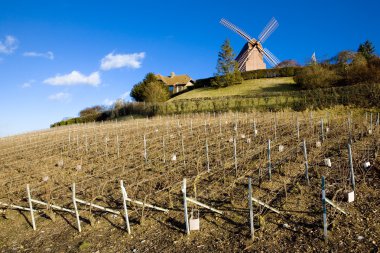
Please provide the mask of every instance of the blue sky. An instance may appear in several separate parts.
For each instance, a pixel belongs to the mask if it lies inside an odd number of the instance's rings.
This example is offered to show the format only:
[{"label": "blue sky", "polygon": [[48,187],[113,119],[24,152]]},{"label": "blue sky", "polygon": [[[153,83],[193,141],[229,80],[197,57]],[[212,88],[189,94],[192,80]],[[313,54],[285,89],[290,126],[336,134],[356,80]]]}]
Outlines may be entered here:
[{"label": "blue sky", "polygon": [[342,50],[356,50],[359,44],[368,39],[372,41],[377,48],[377,54],[380,47],[380,20],[379,16],[380,2],[375,0],[291,1],[149,1],[95,1],[42,1],[38,0],[24,1],[15,0],[11,1],[0,0],[0,136],[45,128],[62,118],[76,116],[81,109],[92,105],[107,104],[119,98],[129,99],[129,92],[134,84],[143,79],[146,73],[151,72],[169,75],[172,71],[178,74],[188,74],[195,79],[212,76],[215,71],[217,54],[224,39],[229,38],[236,54],[244,44],[244,40],[218,23],[224,17],[254,37],[258,36],[272,16],[281,24],[265,43],[266,47],[281,60],[294,59],[301,63],[307,61],[315,50],[318,59],[327,59]]}]

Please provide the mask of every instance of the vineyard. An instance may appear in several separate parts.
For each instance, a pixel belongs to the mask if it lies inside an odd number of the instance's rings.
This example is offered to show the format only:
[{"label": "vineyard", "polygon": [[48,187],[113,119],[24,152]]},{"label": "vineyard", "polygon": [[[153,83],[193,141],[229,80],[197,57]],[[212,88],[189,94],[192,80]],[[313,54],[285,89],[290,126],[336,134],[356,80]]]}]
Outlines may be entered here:
[{"label": "vineyard", "polygon": [[[379,113],[337,108],[332,110],[301,112],[281,112],[213,113],[191,114],[99,123],[90,123],[66,126],[0,139],[0,252],[257,252],[283,252],[287,251],[300,252],[377,252],[380,241],[380,157],[380,138]],[[327,223],[323,223],[322,178],[325,177],[325,190]],[[199,231],[194,225],[199,221]]]}]

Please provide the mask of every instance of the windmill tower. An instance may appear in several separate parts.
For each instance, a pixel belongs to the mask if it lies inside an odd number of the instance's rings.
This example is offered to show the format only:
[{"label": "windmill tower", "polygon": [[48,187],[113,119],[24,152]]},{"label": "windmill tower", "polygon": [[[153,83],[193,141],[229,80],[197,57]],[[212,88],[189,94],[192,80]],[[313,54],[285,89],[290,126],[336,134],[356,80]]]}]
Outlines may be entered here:
[{"label": "windmill tower", "polygon": [[257,40],[249,35],[241,29],[225,19],[221,19],[220,23],[231,30],[239,35],[248,42],[243,46],[243,47],[238,55],[235,60],[238,62],[239,70],[242,72],[259,69],[266,69],[266,65],[264,59],[273,67],[277,65],[280,61],[267,49],[262,47],[262,43],[264,43],[274,31],[278,26],[278,21],[273,17],[264,29],[259,36]]}]

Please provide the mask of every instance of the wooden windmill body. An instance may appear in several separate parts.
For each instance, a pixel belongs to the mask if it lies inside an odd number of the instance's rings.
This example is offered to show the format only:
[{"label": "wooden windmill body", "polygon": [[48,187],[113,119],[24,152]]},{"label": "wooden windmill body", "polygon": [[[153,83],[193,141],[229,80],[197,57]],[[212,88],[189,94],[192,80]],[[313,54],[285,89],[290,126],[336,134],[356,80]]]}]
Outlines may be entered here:
[{"label": "wooden windmill body", "polygon": [[239,69],[242,72],[260,69],[266,69],[266,65],[264,59],[273,67],[278,65],[279,61],[267,48],[263,48],[262,44],[278,26],[278,23],[276,19],[272,18],[271,20],[259,36],[257,40],[249,35],[241,29],[224,19],[219,22],[242,37],[247,41],[236,58],[237,63],[238,61]]}]

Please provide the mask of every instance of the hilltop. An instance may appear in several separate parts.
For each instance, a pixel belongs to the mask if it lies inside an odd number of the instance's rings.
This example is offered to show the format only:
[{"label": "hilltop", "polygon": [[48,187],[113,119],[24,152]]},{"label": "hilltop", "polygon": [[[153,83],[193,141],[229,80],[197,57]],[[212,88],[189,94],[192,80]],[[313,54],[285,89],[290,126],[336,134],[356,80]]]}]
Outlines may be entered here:
[{"label": "hilltop", "polygon": [[217,89],[212,87],[205,87],[192,90],[179,95],[169,100],[169,102],[178,100],[182,100],[200,98],[213,98],[229,96],[247,96],[258,95],[262,93],[279,92],[295,91],[299,89],[296,83],[294,82],[293,77],[280,77],[276,78],[267,78],[257,79],[245,80],[240,84]]}]

